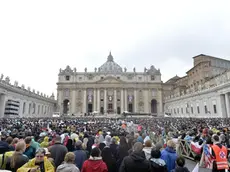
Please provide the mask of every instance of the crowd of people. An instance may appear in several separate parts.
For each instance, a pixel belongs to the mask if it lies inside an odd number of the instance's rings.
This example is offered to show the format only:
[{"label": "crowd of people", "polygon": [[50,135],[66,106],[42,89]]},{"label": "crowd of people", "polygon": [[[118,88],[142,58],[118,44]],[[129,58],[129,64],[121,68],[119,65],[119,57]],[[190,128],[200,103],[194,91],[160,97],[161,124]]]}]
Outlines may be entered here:
[{"label": "crowd of people", "polygon": [[16,172],[117,172],[188,172],[184,157],[177,151],[180,139],[185,140],[189,145],[194,144],[200,146],[201,149],[196,158],[207,168],[211,168],[213,172],[223,172],[228,170],[228,161],[229,135],[230,128],[229,123],[229,119],[196,119],[192,118],[188,119],[178,118],[129,118],[125,119],[99,118],[81,117],[83,118],[46,118],[42,119],[28,118],[0,119],[0,135],[1,139],[0,144],[0,168]]}]

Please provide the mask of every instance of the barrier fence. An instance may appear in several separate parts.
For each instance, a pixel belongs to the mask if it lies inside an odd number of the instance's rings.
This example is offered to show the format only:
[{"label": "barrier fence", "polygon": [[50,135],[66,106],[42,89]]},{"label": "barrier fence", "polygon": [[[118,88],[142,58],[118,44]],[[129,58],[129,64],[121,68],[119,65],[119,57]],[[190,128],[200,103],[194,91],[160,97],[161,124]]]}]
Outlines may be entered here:
[{"label": "barrier fence", "polygon": [[178,146],[177,149],[177,153],[178,155],[182,155],[182,156],[191,160],[195,161],[195,158],[198,154],[193,151],[191,147],[191,144],[189,143],[185,140],[179,140],[179,142],[177,146]]},{"label": "barrier fence", "polygon": [[[212,164],[209,163],[212,163],[212,160],[204,156],[207,156],[207,153],[205,149],[210,149],[210,146],[204,145],[199,146],[201,147],[194,148],[192,144],[187,142],[186,140],[179,140],[178,144],[177,145],[177,154],[189,159],[193,161],[200,161],[200,166],[204,166],[206,168],[212,168]],[[230,149],[228,149],[228,163],[230,167]],[[205,161],[209,160],[209,162],[208,163]],[[210,156],[212,157],[211,153]]]}]

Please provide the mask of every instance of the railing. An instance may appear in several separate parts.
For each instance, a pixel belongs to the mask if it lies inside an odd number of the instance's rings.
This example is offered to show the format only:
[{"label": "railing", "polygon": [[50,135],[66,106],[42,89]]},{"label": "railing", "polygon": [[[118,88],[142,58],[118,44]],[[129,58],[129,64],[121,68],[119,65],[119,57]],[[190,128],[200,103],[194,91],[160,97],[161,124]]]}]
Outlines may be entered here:
[{"label": "railing", "polygon": [[198,154],[194,152],[191,148],[191,144],[190,144],[185,140],[179,140],[179,142],[177,146],[178,146],[177,149],[178,156],[179,155],[181,155],[186,158],[190,159],[194,161],[196,156],[198,155]]}]

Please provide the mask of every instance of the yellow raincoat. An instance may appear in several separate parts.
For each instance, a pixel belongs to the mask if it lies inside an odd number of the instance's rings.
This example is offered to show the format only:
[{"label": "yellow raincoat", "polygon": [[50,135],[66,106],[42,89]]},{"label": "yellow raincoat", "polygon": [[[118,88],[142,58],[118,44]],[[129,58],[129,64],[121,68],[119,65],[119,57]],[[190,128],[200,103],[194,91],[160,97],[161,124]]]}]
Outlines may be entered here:
[{"label": "yellow raincoat", "polygon": [[46,136],[43,141],[40,145],[42,148],[46,148],[49,147],[49,137]]},{"label": "yellow raincoat", "polygon": [[[35,159],[36,158],[32,159],[21,167],[21,168],[18,169],[17,172],[28,172],[31,168],[35,168],[36,167],[35,163]],[[44,157],[44,164],[45,172],[54,172],[55,170],[54,166],[53,166],[49,160],[48,161],[47,157]],[[39,172],[39,170],[37,171]]]}]

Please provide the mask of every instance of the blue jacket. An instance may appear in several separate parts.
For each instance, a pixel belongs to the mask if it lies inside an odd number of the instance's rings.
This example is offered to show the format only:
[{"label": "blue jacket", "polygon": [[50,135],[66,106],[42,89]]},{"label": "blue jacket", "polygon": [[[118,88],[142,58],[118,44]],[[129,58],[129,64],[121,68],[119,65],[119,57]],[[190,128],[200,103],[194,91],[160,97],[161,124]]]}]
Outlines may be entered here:
[{"label": "blue jacket", "polygon": [[78,170],[81,170],[82,166],[85,160],[86,162],[87,158],[87,155],[85,151],[81,150],[76,150],[73,152],[75,155],[75,162],[76,166],[80,169]]},{"label": "blue jacket", "polygon": [[167,147],[163,150],[162,149],[161,155],[161,159],[163,159],[166,163],[168,172],[171,172],[171,170],[175,169],[177,156],[176,151],[171,148]]},{"label": "blue jacket", "polygon": [[8,143],[3,141],[0,141],[0,154],[4,154],[6,152],[10,151],[10,149]]},{"label": "blue jacket", "polygon": [[144,141],[143,138],[140,136],[138,136],[137,141],[137,142],[141,142],[143,145]]}]

